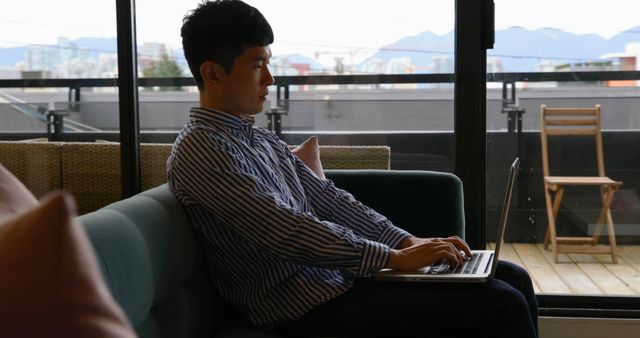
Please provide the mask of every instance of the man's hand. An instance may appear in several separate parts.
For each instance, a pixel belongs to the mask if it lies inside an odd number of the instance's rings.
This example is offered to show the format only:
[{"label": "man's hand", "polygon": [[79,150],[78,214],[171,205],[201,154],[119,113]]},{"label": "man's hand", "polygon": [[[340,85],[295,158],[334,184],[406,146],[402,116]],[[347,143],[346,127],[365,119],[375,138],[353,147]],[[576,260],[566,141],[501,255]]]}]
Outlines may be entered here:
[{"label": "man's hand", "polygon": [[456,236],[445,238],[419,238],[411,236],[403,240],[400,246],[402,249],[391,250],[391,252],[387,268],[398,270],[416,270],[444,259],[452,266],[456,266],[460,264],[465,260],[460,251],[464,251],[467,257],[472,257],[471,251],[467,244],[460,238]]},{"label": "man's hand", "polygon": [[410,236],[406,238],[400,243],[400,249],[405,249],[414,245],[416,245],[422,243],[426,241],[430,241],[430,239],[428,238],[420,238],[412,236]]}]

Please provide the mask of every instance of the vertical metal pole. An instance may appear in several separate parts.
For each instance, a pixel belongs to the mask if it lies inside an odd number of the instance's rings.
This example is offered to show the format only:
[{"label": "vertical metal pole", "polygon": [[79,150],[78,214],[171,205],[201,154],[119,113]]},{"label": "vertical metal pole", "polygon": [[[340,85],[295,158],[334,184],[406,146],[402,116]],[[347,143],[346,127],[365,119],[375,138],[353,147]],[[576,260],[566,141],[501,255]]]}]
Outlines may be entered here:
[{"label": "vertical metal pole", "polygon": [[454,172],[463,181],[464,189],[465,221],[466,225],[465,238],[471,247],[477,249],[486,247],[486,75],[485,24],[484,19],[486,15],[484,1],[456,0],[455,49],[454,129],[455,133],[454,150]]},{"label": "vertical metal pole", "polygon": [[282,115],[287,114],[289,110],[289,99],[290,95],[289,86],[288,84],[284,86],[284,100],[282,107],[283,108],[277,116],[276,118],[277,118],[275,126],[277,135],[281,138],[282,138]]},{"label": "vertical metal pole", "polygon": [[[276,113],[271,109],[267,112],[267,121],[268,123],[267,127],[270,131],[275,132],[274,122],[275,116]],[[277,84],[276,89],[276,107],[280,106],[279,105],[282,93],[281,92],[281,86]]]},{"label": "vertical metal pole", "polygon": [[135,0],[116,0],[118,59],[118,72],[120,133],[121,153],[122,191],[123,198],[129,197],[140,192],[140,165],[139,150],[138,93],[137,60],[135,18]]},{"label": "vertical metal pole", "polygon": [[503,80],[502,85],[502,106],[504,109],[507,105],[508,107],[508,97],[507,90],[508,82],[505,80]]},{"label": "vertical metal pole", "polygon": [[[282,138],[282,115],[288,111],[289,85],[277,85],[277,108],[271,111],[268,115],[268,128],[275,133],[278,137]],[[284,100],[282,99],[282,95],[284,95]]]},{"label": "vertical metal pole", "polygon": [[280,138],[282,138],[281,121],[281,115],[280,113],[276,113],[272,115],[274,123],[273,124],[275,134]]}]

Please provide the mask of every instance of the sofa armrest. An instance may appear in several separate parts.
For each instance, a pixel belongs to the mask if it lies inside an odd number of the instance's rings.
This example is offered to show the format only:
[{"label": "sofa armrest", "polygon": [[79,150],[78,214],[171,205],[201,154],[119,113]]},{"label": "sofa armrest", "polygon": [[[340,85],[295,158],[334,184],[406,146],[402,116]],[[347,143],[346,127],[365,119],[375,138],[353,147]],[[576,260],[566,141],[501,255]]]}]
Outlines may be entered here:
[{"label": "sofa armrest", "polygon": [[464,239],[464,212],[462,183],[458,177],[449,173],[426,171],[365,170],[325,170],[326,177],[334,182],[336,186],[350,192],[358,200],[390,219],[395,225],[408,231],[417,237],[443,237],[457,235]]}]

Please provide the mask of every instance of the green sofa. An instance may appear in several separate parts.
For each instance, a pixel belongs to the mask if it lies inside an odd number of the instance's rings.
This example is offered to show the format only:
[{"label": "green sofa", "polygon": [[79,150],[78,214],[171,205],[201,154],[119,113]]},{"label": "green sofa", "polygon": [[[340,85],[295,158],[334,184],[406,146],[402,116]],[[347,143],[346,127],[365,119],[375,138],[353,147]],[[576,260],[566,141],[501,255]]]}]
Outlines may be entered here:
[{"label": "green sofa", "polygon": [[[269,334],[238,324],[238,314],[220,298],[207,275],[203,253],[198,238],[190,225],[187,214],[165,184],[80,217],[94,246],[105,279],[115,298],[122,307],[140,337],[275,337]],[[452,174],[421,171],[364,170],[329,170],[326,174],[337,186],[349,191],[358,199],[386,216],[396,224],[419,236],[464,236],[464,213],[461,181]]]}]

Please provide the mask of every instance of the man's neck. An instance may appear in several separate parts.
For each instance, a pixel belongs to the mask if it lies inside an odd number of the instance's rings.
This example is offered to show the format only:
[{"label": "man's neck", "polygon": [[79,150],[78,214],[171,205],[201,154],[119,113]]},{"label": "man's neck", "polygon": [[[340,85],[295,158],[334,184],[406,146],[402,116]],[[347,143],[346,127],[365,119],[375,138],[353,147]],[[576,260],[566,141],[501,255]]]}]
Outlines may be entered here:
[{"label": "man's neck", "polygon": [[220,105],[220,100],[216,100],[212,98],[208,95],[202,91],[200,91],[199,98],[200,107],[207,108],[213,110],[220,111],[228,113],[239,116],[243,115],[242,114],[234,112],[229,109],[225,108],[225,106],[221,104]]}]

